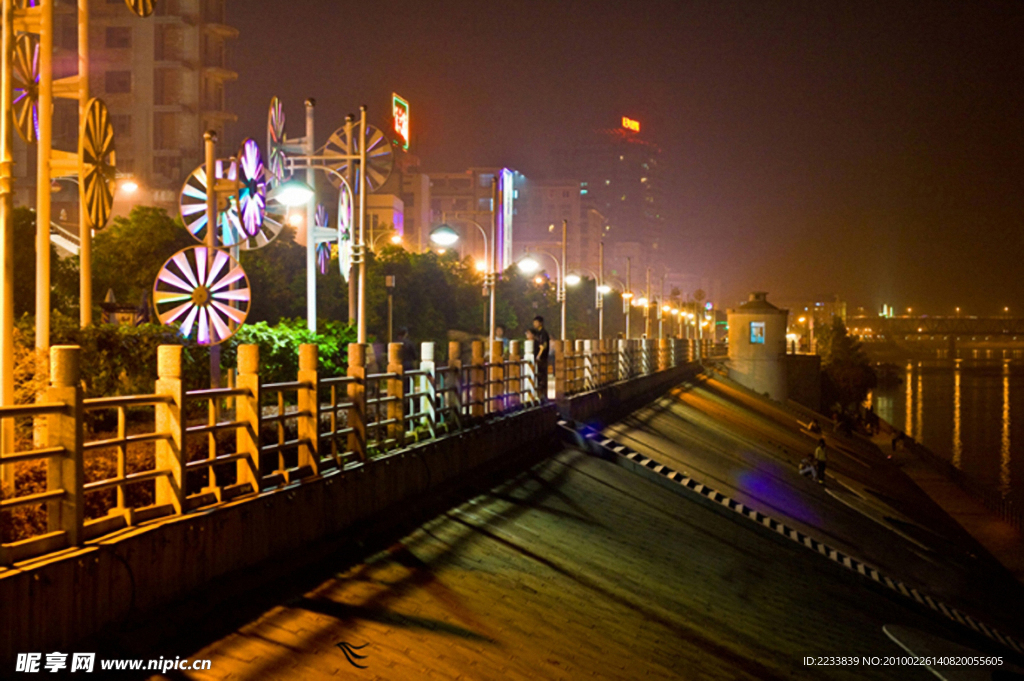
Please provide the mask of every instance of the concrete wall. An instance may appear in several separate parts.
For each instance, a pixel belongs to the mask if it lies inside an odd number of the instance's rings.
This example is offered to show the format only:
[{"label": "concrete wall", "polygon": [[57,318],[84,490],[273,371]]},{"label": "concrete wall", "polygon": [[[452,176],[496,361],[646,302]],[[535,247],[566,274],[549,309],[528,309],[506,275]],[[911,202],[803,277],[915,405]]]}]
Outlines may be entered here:
[{"label": "concrete wall", "polygon": [[785,361],[787,377],[787,390],[788,398],[801,405],[816,411],[822,412],[821,397],[821,368],[820,355],[795,355],[791,354],[785,356]]},{"label": "concrete wall", "polygon": [[[729,377],[744,386],[760,394],[767,393],[770,398],[780,401],[787,399],[785,354],[786,324],[787,317],[785,310],[746,312],[739,310],[730,310],[728,315],[729,329]],[[765,343],[751,343],[751,323],[764,322]]]},{"label": "concrete wall", "polygon": [[286,559],[317,542],[384,513],[401,513],[445,485],[453,485],[470,474],[496,465],[523,468],[549,452],[558,416],[553,404],[494,419],[454,436],[416,445],[385,457],[240,500],[132,528],[90,543],[84,548],[65,551],[0,571],[0,660],[13,660],[17,652],[69,650],[74,641],[99,633],[102,628],[148,612],[158,617],[158,607],[180,598],[216,578],[273,559]]},{"label": "concrete wall", "polygon": [[597,421],[608,423],[624,416],[648,403],[681,382],[698,374],[702,368],[699,363],[690,363],[648,375],[608,385],[598,390],[574,395],[559,405],[559,410],[563,416],[577,422],[586,423]]}]

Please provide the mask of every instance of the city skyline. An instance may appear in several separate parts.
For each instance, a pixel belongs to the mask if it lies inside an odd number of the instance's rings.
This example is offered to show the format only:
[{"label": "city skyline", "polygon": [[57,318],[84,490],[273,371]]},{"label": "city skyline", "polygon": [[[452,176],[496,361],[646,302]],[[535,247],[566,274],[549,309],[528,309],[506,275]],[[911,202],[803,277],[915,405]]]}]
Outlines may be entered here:
[{"label": "city skyline", "polygon": [[[228,21],[241,31],[228,59],[241,78],[227,90],[229,108],[240,115],[230,135],[262,135],[268,97],[279,94],[292,121],[300,120],[302,100],[315,95],[323,127],[368,103],[372,120],[385,123],[392,91],[407,97],[412,109],[412,148],[427,168],[448,171],[475,166],[509,166],[528,174],[579,132],[608,127],[624,115],[637,120],[675,162],[665,173],[667,249],[675,254],[680,270],[723,280],[725,300],[743,300],[750,289],[769,290],[788,297],[812,291],[838,291],[854,305],[874,309],[882,304],[942,311],[955,305],[979,311],[1024,308],[1024,286],[1008,277],[1019,240],[1013,229],[1024,219],[1024,195],[1018,187],[1024,136],[1014,123],[1024,111],[1019,87],[1024,61],[1013,27],[1021,22],[1020,7],[1005,2],[958,7],[915,2],[865,6],[854,12],[841,4],[759,7],[658,3],[629,7],[605,3],[549,6],[538,24],[527,3],[494,15],[475,3],[447,2],[442,10],[400,2],[385,3],[370,13],[347,12],[336,3],[300,2],[267,22],[266,0],[243,12],[228,3]],[[307,25],[319,26],[315,39],[308,40]]]}]

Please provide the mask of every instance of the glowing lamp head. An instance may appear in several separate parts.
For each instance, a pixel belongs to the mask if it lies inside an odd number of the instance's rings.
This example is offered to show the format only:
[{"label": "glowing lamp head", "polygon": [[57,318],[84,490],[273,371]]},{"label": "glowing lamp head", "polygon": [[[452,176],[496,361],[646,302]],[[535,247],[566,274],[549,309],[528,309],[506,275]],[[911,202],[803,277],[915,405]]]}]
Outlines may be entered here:
[{"label": "glowing lamp head", "polygon": [[535,284],[540,285],[541,285],[545,282],[544,277],[537,275],[534,280]]},{"label": "glowing lamp head", "polygon": [[272,197],[281,204],[287,207],[293,207],[305,205],[313,197],[315,192],[309,185],[302,181],[295,178],[292,178],[282,184],[272,193]]},{"label": "glowing lamp head", "polygon": [[138,183],[132,179],[127,179],[119,184],[118,188],[125,194],[131,195],[138,191],[139,187]]},{"label": "glowing lamp head", "polygon": [[680,310],[675,308],[674,308],[672,309],[671,310],[671,314],[677,316],[680,314]]},{"label": "glowing lamp head", "polygon": [[527,256],[519,261],[517,265],[521,272],[527,274],[531,274],[538,271],[541,267],[539,262],[531,256]]},{"label": "glowing lamp head", "polygon": [[288,224],[293,227],[300,227],[303,223],[303,218],[302,214],[298,212],[293,212],[288,217]]},{"label": "glowing lamp head", "polygon": [[647,306],[649,302],[647,298],[646,297],[642,297],[638,299],[637,298],[636,305],[641,307],[645,307]]},{"label": "glowing lamp head", "polygon": [[570,286],[574,286],[578,285],[581,281],[581,277],[577,274],[568,274],[565,278],[565,283]]},{"label": "glowing lamp head", "polygon": [[479,272],[486,272],[487,266],[486,262],[482,260],[476,260],[475,265],[475,269]]},{"label": "glowing lamp head", "polygon": [[664,312],[669,312],[671,309],[672,308],[668,305],[663,305],[661,309]]},{"label": "glowing lamp head", "polygon": [[400,234],[396,234],[392,236],[390,240],[392,244],[399,245],[403,244],[402,243],[402,237]]},{"label": "glowing lamp head", "polygon": [[804,317],[799,317],[798,320],[799,323],[804,323],[806,320],[806,318]]},{"label": "glowing lamp head", "polygon": [[607,294],[611,292],[611,287],[607,285],[601,285],[597,287],[598,294],[599,293],[603,295]]},{"label": "glowing lamp head", "polygon": [[622,293],[622,298],[626,300],[628,300],[632,299],[633,295],[633,293],[627,291]]},{"label": "glowing lamp head", "polygon": [[430,233],[429,238],[433,243],[443,247],[454,245],[460,239],[458,232],[448,225],[444,224],[436,228]]}]

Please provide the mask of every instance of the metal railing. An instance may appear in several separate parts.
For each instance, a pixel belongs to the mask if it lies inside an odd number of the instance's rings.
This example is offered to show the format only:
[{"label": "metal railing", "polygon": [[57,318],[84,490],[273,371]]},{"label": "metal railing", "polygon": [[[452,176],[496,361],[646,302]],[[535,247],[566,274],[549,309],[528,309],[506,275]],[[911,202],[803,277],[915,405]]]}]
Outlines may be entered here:
[{"label": "metal railing", "polygon": [[[423,343],[418,369],[403,366],[401,344],[389,345],[386,366],[368,371],[366,345],[351,344],[345,376],[320,376],[316,345],[301,345],[296,381],[262,383],[258,345],[239,345],[237,370],[229,387],[186,390],[182,381],[182,346],[158,347],[158,377],[152,394],[83,399],[79,375],[80,348],[69,346],[51,347],[51,384],[37,404],[0,407],[1,419],[33,419],[40,445],[0,454],[0,466],[42,461],[47,465],[45,490],[3,490],[0,513],[28,507],[44,508],[36,526],[46,529],[0,545],[0,566],[75,545],[116,530],[164,516],[181,514],[365,462],[413,442],[448,436],[489,418],[535,407],[550,397],[538,393],[539,380],[532,342],[494,343],[486,355],[483,341],[474,341],[468,362],[463,365],[461,344],[449,343],[447,366],[436,366],[434,343]],[[659,341],[620,341],[552,341],[549,363],[556,400],[688,362],[694,357],[692,343],[675,339]],[[97,418],[116,413],[116,430],[87,440],[86,415]],[[92,469],[114,472],[86,482],[85,464],[96,457],[113,457]],[[111,500],[93,497],[90,513],[101,516],[86,518],[86,496],[114,490]],[[135,485],[150,485],[140,493],[128,493]]]}]

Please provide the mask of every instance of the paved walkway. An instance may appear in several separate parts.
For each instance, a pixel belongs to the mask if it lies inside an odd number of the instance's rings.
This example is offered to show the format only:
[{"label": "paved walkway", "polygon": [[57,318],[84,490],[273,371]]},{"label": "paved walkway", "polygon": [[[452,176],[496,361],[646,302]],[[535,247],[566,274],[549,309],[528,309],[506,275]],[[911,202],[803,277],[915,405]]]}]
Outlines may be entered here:
[{"label": "paved walkway", "polygon": [[696,380],[605,430],[606,435],[787,524],[955,606],[1018,637],[1022,636],[1020,612],[1024,611],[1024,589],[981,545],[868,440],[825,434],[830,454],[827,490],[797,473],[797,462],[813,451],[817,437],[801,429],[801,415],[753,394],[726,380]]},{"label": "paved walkway", "polygon": [[[989,509],[979,500],[966,492],[912,451],[900,451],[892,456],[903,472],[912,480],[982,545],[1020,582],[1024,585],[1024,535]],[[887,434],[875,437],[875,442],[881,447],[891,446],[891,436]]]},{"label": "paved walkway", "polygon": [[[952,638],[957,632],[928,615],[805,550],[764,535],[607,462],[568,450],[494,489],[431,520],[388,549],[336,574],[325,564],[323,581],[298,597],[273,605],[225,634],[222,627],[236,606],[227,605],[220,616],[195,621],[178,640],[169,640],[148,654],[212,659],[211,672],[178,674],[175,679],[582,679],[886,679],[922,681],[933,677],[921,667],[806,666],[804,656],[883,656],[902,653],[881,629],[891,623]],[[355,668],[337,644],[357,645],[366,669]]]}]

